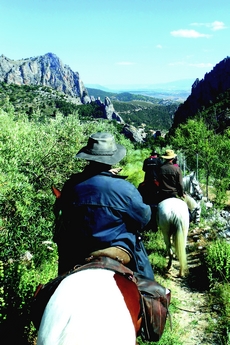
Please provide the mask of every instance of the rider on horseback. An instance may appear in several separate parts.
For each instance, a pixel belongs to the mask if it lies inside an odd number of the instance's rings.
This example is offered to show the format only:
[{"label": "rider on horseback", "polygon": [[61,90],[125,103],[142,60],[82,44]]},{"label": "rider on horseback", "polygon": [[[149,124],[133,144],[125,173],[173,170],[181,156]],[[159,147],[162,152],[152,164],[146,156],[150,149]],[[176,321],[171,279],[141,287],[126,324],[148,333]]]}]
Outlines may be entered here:
[{"label": "rider on horseback", "polygon": [[158,228],[156,221],[156,217],[157,205],[159,201],[159,177],[160,167],[162,163],[161,159],[158,157],[158,153],[154,150],[153,150],[150,156],[144,160],[142,169],[145,173],[144,180],[143,182],[139,184],[138,189],[142,196],[144,203],[150,205],[152,213],[151,220],[145,230],[151,229],[156,232]]},{"label": "rider on horseback", "polygon": [[[135,305],[130,288],[136,285],[137,309],[133,315],[129,309],[136,335],[140,335],[145,341],[158,341],[163,333],[167,316],[171,296],[171,292],[154,280],[154,274],[142,241],[139,231],[144,229],[151,217],[151,207],[143,202],[142,198],[135,186],[125,180],[125,176],[118,176],[119,168],[112,169],[111,166],[118,163],[125,155],[126,151],[124,147],[115,143],[114,136],[109,133],[96,133],[91,135],[86,146],[77,153],[76,157],[84,159],[90,162],[83,171],[73,175],[66,182],[61,192],[53,187],[53,191],[56,196],[56,223],[54,239],[58,246],[59,260],[58,277],[44,285],[40,283],[35,293],[31,316],[35,326],[39,331],[38,339],[40,344],[52,330],[56,334],[56,329],[60,327],[59,322],[62,318],[64,325],[64,331],[60,331],[61,337],[60,343],[55,340],[57,344],[63,344],[63,334],[68,332],[69,320],[74,323],[74,318],[63,316],[62,310],[66,311],[70,305],[66,306],[62,299],[62,309],[59,308],[59,300],[60,292],[70,281],[69,279],[82,270],[91,271],[96,268],[113,271],[113,279],[125,299],[126,294],[130,302],[125,301],[127,307]],[[69,292],[79,297],[79,290],[83,298],[84,294],[77,284],[76,289],[71,288]],[[53,314],[58,320],[58,327],[53,319]],[[91,280],[92,292],[94,289],[94,279]],[[78,308],[73,308],[74,314],[78,313]],[[90,306],[86,303],[87,314]],[[52,318],[48,318],[51,311]],[[78,283],[82,280],[80,275]],[[123,279],[127,280],[124,285]],[[124,293],[127,288],[127,294]]]},{"label": "rider on horseback", "polygon": [[160,156],[165,160],[164,164],[160,167],[159,180],[159,187],[160,191],[159,196],[159,201],[162,201],[168,198],[175,197],[184,197],[183,177],[182,174],[180,167],[173,162],[176,156],[176,155],[173,150],[168,149],[170,150],[166,150],[165,155]]},{"label": "rider on horseback", "polygon": [[57,200],[58,214],[61,214],[56,225],[54,240],[58,244],[59,262],[59,275],[71,269],[76,265],[83,264],[92,257],[103,255],[111,256],[125,263],[132,270],[150,279],[154,279],[153,271],[139,233],[150,220],[151,216],[151,211],[150,206],[145,204],[135,186],[125,180],[126,177],[117,175],[117,170],[111,169],[112,165],[117,164],[126,154],[126,148],[115,143],[114,136],[109,133],[95,133],[89,137],[87,145],[78,152],[76,156],[90,162],[81,173],[74,174],[66,182],[61,192],[61,196]]}]

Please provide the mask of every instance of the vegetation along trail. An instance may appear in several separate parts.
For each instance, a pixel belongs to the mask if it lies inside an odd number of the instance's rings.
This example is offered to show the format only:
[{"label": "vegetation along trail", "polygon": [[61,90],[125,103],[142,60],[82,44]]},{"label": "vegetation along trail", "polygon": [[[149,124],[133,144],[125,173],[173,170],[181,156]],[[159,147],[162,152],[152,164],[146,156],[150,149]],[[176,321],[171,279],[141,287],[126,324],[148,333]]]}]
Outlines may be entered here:
[{"label": "vegetation along trail", "polygon": [[189,273],[186,279],[177,278],[178,268],[178,262],[176,261],[169,273],[171,279],[170,288],[172,291],[173,296],[176,300],[174,305],[174,298],[172,301],[172,319],[178,320],[182,332],[181,337],[182,344],[190,345],[207,344],[205,345],[214,344],[213,334],[208,331],[210,322],[210,318],[212,318],[211,311],[208,305],[208,294],[206,288],[205,275],[202,268],[202,264],[200,260],[200,253],[193,250],[193,242],[190,235],[190,239],[187,248]]},{"label": "vegetation along trail", "polygon": [[[190,229],[189,232],[187,246],[187,255],[189,272],[186,278],[178,278],[179,264],[178,260],[174,258],[170,271],[166,273],[162,270],[161,272],[156,271],[156,280],[171,290],[172,296],[170,307],[170,311],[172,326],[172,331],[169,326],[169,318],[167,321],[167,332],[172,333],[172,338],[178,339],[178,344],[188,345],[197,345],[201,344],[210,345],[222,344],[218,339],[218,335],[215,329],[215,325],[217,316],[209,302],[210,297],[209,293],[206,268],[203,262],[203,257],[205,250],[205,239],[203,235],[205,231],[197,226]],[[174,339],[173,344],[177,344],[177,341]],[[164,341],[160,341],[160,344],[164,344]]]}]

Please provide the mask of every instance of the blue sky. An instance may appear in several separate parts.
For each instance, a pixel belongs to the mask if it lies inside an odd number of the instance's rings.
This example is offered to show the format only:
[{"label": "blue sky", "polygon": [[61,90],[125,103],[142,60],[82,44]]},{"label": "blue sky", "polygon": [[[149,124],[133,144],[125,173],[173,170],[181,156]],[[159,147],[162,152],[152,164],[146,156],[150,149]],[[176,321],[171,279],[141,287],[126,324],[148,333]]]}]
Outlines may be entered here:
[{"label": "blue sky", "polygon": [[214,66],[230,54],[229,38],[230,34],[230,0],[192,0],[80,0],[0,0],[0,53],[11,59],[19,59],[43,55],[49,52],[56,54],[59,58],[75,72],[79,72],[80,77],[85,84],[98,84],[103,86],[120,85],[141,85],[165,83],[177,80],[203,78],[206,73],[211,71]]}]

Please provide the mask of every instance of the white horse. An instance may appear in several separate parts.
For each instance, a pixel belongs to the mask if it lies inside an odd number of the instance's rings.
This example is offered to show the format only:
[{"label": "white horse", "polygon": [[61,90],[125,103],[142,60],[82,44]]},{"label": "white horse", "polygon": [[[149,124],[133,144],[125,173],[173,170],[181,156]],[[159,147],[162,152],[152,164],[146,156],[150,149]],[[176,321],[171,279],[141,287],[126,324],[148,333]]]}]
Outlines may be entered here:
[{"label": "white horse", "polygon": [[[201,208],[200,202],[203,196],[203,193],[197,180],[195,174],[195,172],[191,172],[191,173],[183,177],[183,181],[184,191],[185,192],[192,198],[194,202],[188,199],[184,201],[186,202],[189,201],[188,205],[190,212],[191,221],[198,223],[200,222]],[[190,203],[192,202],[193,206],[192,207],[192,213],[191,210]]]},{"label": "white horse", "polygon": [[170,269],[171,265],[172,265],[173,253],[171,245],[171,239],[172,237],[172,242],[175,249],[175,253],[179,261],[180,265],[179,276],[184,276],[186,272],[187,268],[186,246],[187,242],[187,238],[189,226],[189,213],[187,204],[182,200],[178,198],[169,198],[164,200],[158,204],[157,213],[157,222],[160,229],[163,234],[165,243],[169,258],[167,269]]},{"label": "white horse", "polygon": [[37,345],[118,345],[136,345],[136,334],[140,327],[139,317],[140,309],[140,295],[135,283],[125,277],[110,270],[98,268],[91,268],[73,274],[65,278],[59,285],[50,299],[47,305],[43,315],[38,334]]}]

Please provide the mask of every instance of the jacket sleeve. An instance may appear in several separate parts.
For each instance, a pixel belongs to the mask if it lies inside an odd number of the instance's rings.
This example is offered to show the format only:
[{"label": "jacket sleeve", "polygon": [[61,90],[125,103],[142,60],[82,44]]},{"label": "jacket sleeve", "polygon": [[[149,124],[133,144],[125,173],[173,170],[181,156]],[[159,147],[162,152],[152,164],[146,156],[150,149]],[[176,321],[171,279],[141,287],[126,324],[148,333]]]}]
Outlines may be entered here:
[{"label": "jacket sleeve", "polygon": [[133,186],[133,188],[131,188],[131,192],[129,198],[129,206],[128,211],[129,217],[130,217],[136,222],[138,229],[139,230],[143,229],[146,224],[150,221],[151,217],[151,207],[143,202],[142,197],[138,190]]},{"label": "jacket sleeve", "polygon": [[177,185],[178,194],[181,198],[182,197],[184,193],[183,180],[182,173],[179,167],[178,170],[178,187]]}]

